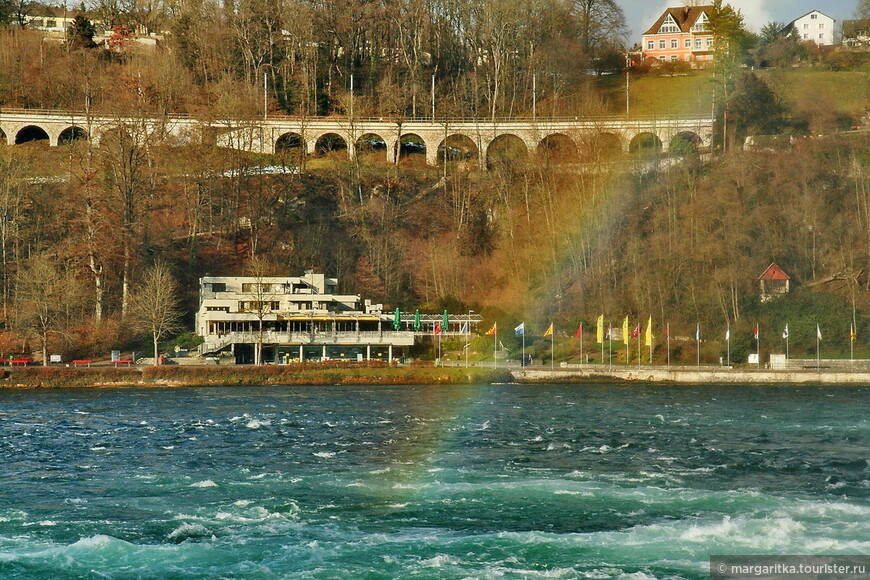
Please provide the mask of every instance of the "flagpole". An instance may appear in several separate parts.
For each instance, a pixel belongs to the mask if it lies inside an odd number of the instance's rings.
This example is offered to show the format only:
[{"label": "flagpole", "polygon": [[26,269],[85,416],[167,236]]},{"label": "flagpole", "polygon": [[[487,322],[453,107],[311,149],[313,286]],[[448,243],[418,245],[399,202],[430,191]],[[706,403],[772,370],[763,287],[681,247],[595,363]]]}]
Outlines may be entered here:
[{"label": "flagpole", "polygon": [[497,356],[498,343],[497,334],[497,321],[494,326],[495,326],[494,337],[494,368],[498,369]]},{"label": "flagpole", "polygon": [[652,334],[652,326],[651,321],[652,323],[651,316],[648,321],[648,331],[650,340],[649,341],[649,363],[651,367],[653,364],[653,343],[654,337]]},{"label": "flagpole", "polygon": [[522,341],[522,353],[521,366],[524,366],[525,362],[524,353],[525,355],[525,335],[524,328],[523,326]]},{"label": "flagpole", "polygon": [[700,330],[699,323],[696,327],[696,334],[697,356],[697,366],[700,367]]},{"label": "flagpole", "polygon": [[611,370],[612,368],[612,325],[609,326],[608,350],[609,362],[609,366]]},{"label": "flagpole", "polygon": [[728,323],[726,334],[727,358],[727,365],[730,369],[730,323]]},{"label": "flagpole", "polygon": [[580,326],[580,346],[581,362],[580,364],[582,365],[584,360],[583,343],[583,326],[581,321]]},{"label": "flagpole", "polygon": [[602,317],[601,326],[602,337],[601,344],[601,364],[603,367],[604,363],[604,350],[603,329],[603,319]]},{"label": "flagpole", "polygon": [[817,325],[817,372],[820,372],[820,341],[821,335],[820,330],[818,324]]},{"label": "flagpole", "polygon": [[850,368],[854,367],[854,328],[853,323],[850,323]]},{"label": "flagpole", "polygon": [[760,351],[760,329],[758,324],[756,324],[756,331],[757,353],[757,368],[761,369],[760,368],[761,364]]},{"label": "flagpole", "polygon": [[670,368],[670,338],[669,323],[670,322],[666,323],[666,329],[667,351],[667,366],[669,370]]},{"label": "flagpole", "polygon": [[551,323],[551,328],[554,332],[551,332],[551,370],[554,370],[554,335],[555,333],[552,321]]},{"label": "flagpole", "polygon": [[640,336],[639,323],[638,325],[638,337],[637,335],[638,343],[638,355],[637,353],[638,359],[638,366],[639,370],[641,368],[642,358],[641,339]]},{"label": "flagpole", "polygon": [[[468,325],[470,323],[467,319],[465,327],[465,339],[466,337],[465,344],[465,367],[468,368],[469,364],[469,339],[470,329]],[[471,311],[469,311],[469,319],[470,321],[470,315]]]}]

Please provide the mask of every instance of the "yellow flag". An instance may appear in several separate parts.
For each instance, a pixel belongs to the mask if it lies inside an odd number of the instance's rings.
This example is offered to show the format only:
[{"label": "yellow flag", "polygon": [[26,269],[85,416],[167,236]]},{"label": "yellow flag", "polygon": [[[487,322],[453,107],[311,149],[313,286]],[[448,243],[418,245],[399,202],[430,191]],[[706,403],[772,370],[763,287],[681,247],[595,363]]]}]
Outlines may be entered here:
[{"label": "yellow flag", "polygon": [[648,322],[645,334],[645,346],[650,347],[653,343],[654,337],[652,333],[652,319],[650,315]]},{"label": "yellow flag", "polygon": [[604,316],[603,314],[598,317],[596,325],[596,335],[597,343],[602,344],[604,341]]},{"label": "yellow flag", "polygon": [[626,316],[623,322],[622,332],[623,334],[623,341],[625,345],[629,345],[630,336],[629,329],[629,318]]},{"label": "yellow flag", "polygon": [[543,335],[544,337],[548,336],[552,336],[554,330],[553,323],[550,324],[550,325]]}]

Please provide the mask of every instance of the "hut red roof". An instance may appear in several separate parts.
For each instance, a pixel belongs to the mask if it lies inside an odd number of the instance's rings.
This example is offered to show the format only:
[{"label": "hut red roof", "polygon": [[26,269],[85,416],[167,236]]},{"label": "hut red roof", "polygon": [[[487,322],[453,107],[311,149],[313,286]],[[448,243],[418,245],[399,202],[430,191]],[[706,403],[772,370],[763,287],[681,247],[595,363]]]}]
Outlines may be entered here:
[{"label": "hut red roof", "polygon": [[774,263],[771,263],[764,273],[759,277],[759,280],[789,280],[790,278],[779,266]]}]

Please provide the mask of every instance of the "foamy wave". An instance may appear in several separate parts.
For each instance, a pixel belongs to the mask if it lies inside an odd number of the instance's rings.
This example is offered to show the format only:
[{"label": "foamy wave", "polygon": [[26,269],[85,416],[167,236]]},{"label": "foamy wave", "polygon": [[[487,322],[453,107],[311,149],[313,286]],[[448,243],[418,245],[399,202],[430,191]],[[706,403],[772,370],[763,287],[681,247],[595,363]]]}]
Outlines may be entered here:
[{"label": "foamy wave", "polygon": [[167,535],[167,539],[174,542],[179,543],[184,541],[198,539],[212,536],[211,534],[205,526],[198,524],[193,524],[185,523],[180,526]]},{"label": "foamy wave", "polygon": [[264,420],[253,419],[247,423],[246,427],[250,429],[258,429],[262,427],[270,426],[272,421]]},{"label": "foamy wave", "polygon": [[570,444],[566,443],[549,443],[546,449],[547,451],[551,451],[563,449],[569,449],[571,448]]},{"label": "foamy wave", "polygon": [[218,487],[218,484],[211,480],[202,480],[204,481],[197,482],[190,485],[189,487],[196,488],[207,488]]},{"label": "foamy wave", "polygon": [[420,566],[431,568],[441,568],[445,566],[455,565],[459,564],[459,561],[448,555],[440,554],[432,558],[420,562]]},{"label": "foamy wave", "polygon": [[102,549],[117,543],[127,543],[116,538],[106,535],[99,534],[98,535],[82,538],[69,546],[70,548],[97,549]]},{"label": "foamy wave", "polygon": [[312,454],[317,457],[324,458],[331,458],[335,456],[337,454],[334,452],[316,452]]}]

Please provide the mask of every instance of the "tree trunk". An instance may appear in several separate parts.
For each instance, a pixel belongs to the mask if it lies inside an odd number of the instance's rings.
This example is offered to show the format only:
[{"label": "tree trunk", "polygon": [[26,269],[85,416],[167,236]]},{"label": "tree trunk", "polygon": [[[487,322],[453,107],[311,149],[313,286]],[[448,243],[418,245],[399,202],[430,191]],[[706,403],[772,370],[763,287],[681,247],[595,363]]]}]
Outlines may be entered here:
[{"label": "tree trunk", "polygon": [[42,366],[48,366],[48,351],[47,347],[48,335],[47,331],[43,331],[41,336],[42,348]]},{"label": "tree trunk", "polygon": [[122,274],[122,290],[121,313],[121,319],[125,320],[128,314],[129,300],[129,285],[130,263],[130,245],[129,241],[125,239],[124,244]]}]

